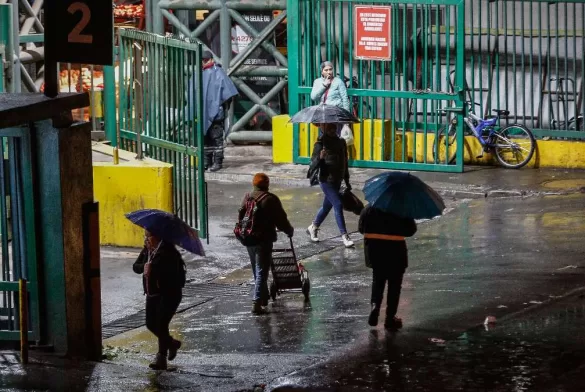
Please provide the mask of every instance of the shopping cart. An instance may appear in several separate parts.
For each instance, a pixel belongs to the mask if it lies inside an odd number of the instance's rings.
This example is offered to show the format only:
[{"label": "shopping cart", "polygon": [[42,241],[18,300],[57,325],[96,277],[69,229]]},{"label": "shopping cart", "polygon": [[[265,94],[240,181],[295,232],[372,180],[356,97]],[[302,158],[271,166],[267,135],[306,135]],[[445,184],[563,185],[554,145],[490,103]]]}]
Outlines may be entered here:
[{"label": "shopping cart", "polygon": [[274,248],[272,252],[272,261],[271,265],[272,277],[272,281],[270,285],[270,295],[273,301],[284,291],[302,291],[306,301],[309,301],[310,283],[308,272],[302,263],[298,262],[296,256],[293,245],[292,238],[289,238],[290,244],[290,248]]}]

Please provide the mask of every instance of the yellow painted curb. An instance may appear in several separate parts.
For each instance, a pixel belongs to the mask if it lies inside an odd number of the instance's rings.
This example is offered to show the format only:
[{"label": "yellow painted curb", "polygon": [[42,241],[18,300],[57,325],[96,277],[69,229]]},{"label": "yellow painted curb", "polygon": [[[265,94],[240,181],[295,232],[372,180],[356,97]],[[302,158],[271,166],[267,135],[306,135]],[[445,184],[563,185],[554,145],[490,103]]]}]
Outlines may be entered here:
[{"label": "yellow painted curb", "polygon": [[[537,146],[533,157],[526,167],[541,168],[552,168],[585,169],[585,141],[545,140],[537,140]],[[392,121],[373,120],[365,120],[363,132],[364,145],[362,157],[360,123],[353,126],[355,145],[350,148],[350,159],[372,160],[372,147],[374,161],[390,161],[393,127]],[[411,131],[405,132],[405,141],[402,140],[402,131],[396,130],[394,139],[395,147],[394,162],[402,162],[402,150],[406,147],[405,162],[425,162],[425,154],[427,163],[434,163],[433,150],[434,134],[430,133],[425,136],[421,133],[415,134]],[[291,118],[287,115],[281,115],[273,118],[273,163],[293,163],[293,126],[287,122]],[[478,140],[472,136],[466,136],[464,147],[464,163],[470,165],[499,165],[494,155],[487,153],[482,154],[482,148]],[[317,138],[318,130],[315,126],[310,126],[310,131],[305,123],[299,126],[299,157],[310,157],[313,145]],[[384,140],[384,149],[382,149],[382,140]],[[382,160],[382,150],[385,154]],[[374,128],[373,137],[371,132]]]}]

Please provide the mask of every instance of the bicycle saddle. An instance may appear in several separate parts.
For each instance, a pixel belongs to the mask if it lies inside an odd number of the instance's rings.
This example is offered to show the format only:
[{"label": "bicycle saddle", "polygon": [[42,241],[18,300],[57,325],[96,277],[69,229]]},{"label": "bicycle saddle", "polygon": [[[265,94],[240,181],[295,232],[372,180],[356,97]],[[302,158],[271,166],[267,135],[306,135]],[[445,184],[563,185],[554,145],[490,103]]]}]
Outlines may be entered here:
[{"label": "bicycle saddle", "polygon": [[511,113],[507,110],[503,110],[496,109],[492,110],[492,111],[496,113],[500,116],[506,116],[510,114]]}]

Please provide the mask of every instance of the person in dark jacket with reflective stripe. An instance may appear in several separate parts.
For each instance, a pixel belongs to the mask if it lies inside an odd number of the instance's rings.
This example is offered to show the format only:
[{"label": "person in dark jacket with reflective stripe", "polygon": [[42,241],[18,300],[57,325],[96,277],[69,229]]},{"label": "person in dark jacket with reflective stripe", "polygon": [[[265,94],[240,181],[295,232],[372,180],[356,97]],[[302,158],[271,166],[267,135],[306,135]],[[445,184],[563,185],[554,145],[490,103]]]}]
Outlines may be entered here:
[{"label": "person in dark jacket with reflective stripe", "polygon": [[177,356],[177,351],[181,346],[181,342],[170,336],[169,325],[182,299],[182,282],[180,282],[184,277],[184,263],[180,254],[172,243],[165,242],[146,230],[145,235],[145,246],[133,266],[134,273],[143,274],[143,286],[146,297],[146,326],[158,339],[158,351],[154,362],[148,366],[155,370],[167,370],[167,359],[172,360]]},{"label": "person in dark jacket with reflective stripe", "polygon": [[319,183],[324,195],[324,199],[323,204],[314,219],[311,225],[307,228],[307,232],[314,243],[319,241],[318,234],[319,228],[333,207],[337,224],[341,234],[344,245],[349,248],[355,245],[348,235],[343,210],[343,204],[339,193],[342,183],[345,182],[347,189],[352,190],[349,181],[348,156],[346,141],[337,136],[335,124],[323,124],[322,128],[324,131],[323,135],[317,140],[314,146],[309,171],[319,168]]},{"label": "person in dark jacket with reflective stripe", "polygon": [[403,276],[408,265],[408,252],[405,237],[409,237],[415,234],[418,228],[413,218],[403,218],[372,207],[368,204],[360,215],[358,230],[364,235],[364,249],[366,265],[372,269],[373,275],[371,298],[371,310],[368,321],[370,326],[377,326],[385,286],[387,280],[388,286],[385,328],[392,330],[402,328],[402,320],[396,316],[402,286]]},{"label": "person in dark jacket with reflective stripe", "polygon": [[254,216],[254,232],[259,234],[260,240],[257,245],[246,247],[250,258],[255,283],[255,287],[253,300],[252,313],[257,314],[262,314],[266,312],[264,308],[268,304],[269,292],[267,283],[272,257],[273,244],[277,239],[277,229],[292,237],[294,233],[294,229],[288,219],[279,197],[269,192],[269,177],[263,173],[257,173],[253,179],[253,192],[245,195],[238,213],[238,221],[241,221],[246,211],[246,203],[249,197],[254,198],[257,202],[258,209]]}]

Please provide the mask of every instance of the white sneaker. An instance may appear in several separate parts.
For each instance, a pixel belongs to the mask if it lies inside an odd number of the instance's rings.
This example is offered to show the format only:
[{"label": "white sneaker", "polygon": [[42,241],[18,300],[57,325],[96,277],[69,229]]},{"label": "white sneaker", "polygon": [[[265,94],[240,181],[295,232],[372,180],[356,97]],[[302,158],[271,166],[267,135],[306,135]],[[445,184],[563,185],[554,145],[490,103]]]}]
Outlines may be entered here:
[{"label": "white sneaker", "polygon": [[318,234],[319,228],[313,224],[311,224],[307,229],[307,234],[309,234],[311,241],[315,242],[319,242]]},{"label": "white sneaker", "polygon": [[348,248],[350,248],[354,246],[354,243],[350,238],[348,234],[344,234],[343,236],[342,234],[342,239],[345,247]]}]

